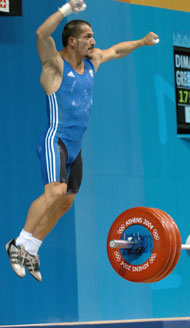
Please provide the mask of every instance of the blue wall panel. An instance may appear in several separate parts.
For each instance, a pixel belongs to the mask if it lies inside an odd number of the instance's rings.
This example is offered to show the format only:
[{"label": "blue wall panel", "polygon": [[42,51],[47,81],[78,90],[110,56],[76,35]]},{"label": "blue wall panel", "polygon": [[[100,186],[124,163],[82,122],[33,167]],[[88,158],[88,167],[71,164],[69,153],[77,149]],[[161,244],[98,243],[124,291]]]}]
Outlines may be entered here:
[{"label": "blue wall panel", "polygon": [[[180,228],[183,239],[187,237],[188,223],[186,218],[188,211],[189,143],[176,137],[176,119],[173,62],[173,40],[175,32],[188,33],[188,14],[161,9],[133,6],[123,3],[104,1],[101,7],[104,13],[109,13],[106,17],[106,25],[103,16],[98,12],[98,24],[93,20],[95,8],[89,3],[89,11],[84,14],[94,23],[95,36],[99,42],[96,46],[104,48],[121,40],[127,40],[137,39],[152,31],[160,35],[160,45],[151,48],[147,47],[140,49],[125,59],[105,64],[97,74],[94,109],[90,129],[86,135],[84,153],[86,168],[85,180],[76,203],[76,221],[79,299],[79,316],[80,320],[101,319],[114,319],[144,317],[186,316],[189,312],[185,302],[188,297],[188,283],[185,278],[186,272],[184,268],[188,259],[187,253],[183,254],[176,269],[168,278],[161,282],[149,285],[135,285],[122,280],[110,269],[106,254],[106,235],[113,220],[124,210],[130,207],[143,205],[161,208],[167,211],[173,216]],[[94,297],[97,298],[97,289],[99,287],[98,302],[93,298],[88,298],[89,289],[82,288],[87,278],[92,281],[91,286],[95,290]],[[88,240],[92,245],[92,253],[83,253]],[[90,231],[84,228],[90,225],[89,219],[97,226]],[[87,219],[85,215],[84,200],[87,200]],[[90,311],[94,305],[98,308],[95,314]],[[179,218],[184,213],[183,223]],[[86,230],[86,240],[82,239]],[[96,1],[95,6],[101,2]],[[185,201],[185,209],[182,205]]]},{"label": "blue wall panel", "polygon": [[[149,56],[145,55],[146,48],[142,49],[142,57],[135,54],[135,58],[137,73],[137,79],[143,153],[145,196],[145,206],[161,208],[170,214],[179,226],[183,243],[184,243],[189,233],[188,213],[189,209],[188,192],[189,179],[190,145],[188,140],[177,137],[177,130],[175,100],[174,77],[173,48],[174,45],[189,47],[189,43],[182,40],[189,40],[188,25],[188,13],[182,13],[173,11],[135,6],[132,9],[132,18],[133,26],[135,26],[134,22],[144,16],[149,17],[145,26],[142,23],[142,33],[152,29],[160,35],[160,45],[150,50]],[[152,293],[153,315],[156,317],[163,316],[179,316],[188,315],[189,311],[188,306],[185,301],[188,299],[188,280],[186,272],[189,264],[189,259],[185,251],[181,256],[177,266],[173,273],[163,281],[152,285]],[[140,79],[143,75],[145,81],[143,89]],[[138,32],[137,27],[135,30],[135,36]],[[161,301],[163,306],[160,306]]]},{"label": "blue wall panel", "polygon": [[[115,274],[108,261],[106,250],[106,240],[109,229],[115,218],[124,210],[129,207],[144,204],[144,185],[139,113],[136,80],[136,70],[134,56],[130,55],[127,60],[113,61],[102,65],[97,74],[94,95],[94,107],[89,129],[86,135],[83,153],[85,172],[83,185],[76,201],[76,224],[79,312],[79,320],[102,320],[147,317],[152,317],[152,309],[150,285],[135,285],[125,281]],[[130,7],[125,11],[125,4],[109,1],[98,1],[93,4],[88,0],[89,11],[83,14],[85,18],[91,21],[98,47],[103,49],[123,40],[132,40],[131,11]],[[93,15],[98,4],[102,11],[98,16]],[[138,297],[139,293],[147,296],[149,301],[145,304],[143,298]],[[126,297],[124,302],[119,300],[122,295],[130,295],[130,298]],[[87,278],[90,283],[91,288],[84,288]],[[107,13],[106,22],[102,12]],[[87,244],[91,244],[90,253]]]},{"label": "blue wall panel", "polygon": [[[0,282],[1,301],[0,324],[16,324],[65,321],[78,321],[76,266],[74,208],[64,218],[47,238],[42,246],[40,253],[42,259],[41,264],[43,283],[39,284],[28,274],[23,280],[17,277],[11,270],[5,250],[5,243],[18,235],[23,226],[28,209],[32,201],[44,191],[40,171],[40,167],[36,152],[36,142],[46,123],[45,95],[40,85],[40,62],[37,54],[35,32],[37,28],[47,16],[51,14],[59,5],[58,1],[49,2],[48,7],[46,1],[23,1],[23,17],[0,17],[1,32],[0,37],[0,66],[1,76],[0,83],[1,107],[0,140],[1,154],[0,158],[1,178],[1,198],[0,244],[1,264]],[[58,48],[62,44],[58,42]]]},{"label": "blue wall panel", "polygon": [[[88,9],[83,13],[68,19],[80,18],[88,20],[92,23],[98,48],[103,49],[121,41],[141,38],[151,30],[160,35],[160,44],[153,47],[145,47],[137,50],[125,59],[113,61],[102,65],[96,77],[93,112],[83,145],[84,173],[83,184],[72,209],[45,240],[40,252],[43,281],[41,285],[28,276],[22,280],[15,276],[10,268],[4,246],[7,241],[17,235],[22,227],[30,204],[43,190],[39,164],[35,151],[37,139],[45,125],[45,98],[39,82],[40,72],[40,62],[36,50],[35,31],[45,18],[56,10],[61,4],[59,0],[23,1],[23,17],[0,17],[0,69],[1,123],[0,134],[1,200],[0,243],[2,266],[0,275],[1,307],[0,324],[17,324],[51,322],[136,319],[158,317],[189,316],[188,258],[186,252],[182,255],[176,268],[170,276],[157,284],[135,284],[125,281],[114,272],[109,263],[106,252],[106,242],[107,234],[112,223],[121,212],[133,206],[148,206],[161,208],[173,216],[180,228],[183,241],[187,237],[189,226],[188,220],[189,208],[188,194],[190,181],[189,164],[190,160],[189,141],[178,138],[176,134],[176,125],[173,61],[173,45],[186,35],[188,40],[189,17],[186,13],[155,8],[131,5],[111,0],[86,0]],[[64,22],[54,34],[58,49],[61,49],[61,33]],[[14,306],[10,316],[10,304],[14,299]]]}]

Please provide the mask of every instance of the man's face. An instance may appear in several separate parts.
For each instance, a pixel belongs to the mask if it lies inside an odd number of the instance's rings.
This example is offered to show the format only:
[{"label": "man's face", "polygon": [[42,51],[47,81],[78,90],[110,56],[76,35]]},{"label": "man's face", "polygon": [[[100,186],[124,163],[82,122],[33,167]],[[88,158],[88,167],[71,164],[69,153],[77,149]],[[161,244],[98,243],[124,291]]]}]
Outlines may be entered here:
[{"label": "man's face", "polygon": [[93,55],[93,50],[96,43],[93,37],[94,35],[92,30],[91,27],[85,24],[81,26],[81,32],[80,36],[76,39],[77,43],[76,44],[76,50],[81,57],[88,59],[92,59]]}]

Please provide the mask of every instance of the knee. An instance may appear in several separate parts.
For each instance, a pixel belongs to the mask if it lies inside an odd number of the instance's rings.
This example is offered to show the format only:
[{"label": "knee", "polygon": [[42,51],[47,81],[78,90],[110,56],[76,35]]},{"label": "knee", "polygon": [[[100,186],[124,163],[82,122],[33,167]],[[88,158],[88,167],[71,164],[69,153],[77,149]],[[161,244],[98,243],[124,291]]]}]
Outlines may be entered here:
[{"label": "knee", "polygon": [[63,212],[66,212],[70,210],[72,206],[74,199],[71,199],[66,196],[63,198],[63,200],[61,204],[61,208]]},{"label": "knee", "polygon": [[58,204],[64,199],[64,195],[66,194],[66,189],[65,187],[61,185],[56,185],[58,186],[54,186],[51,190],[51,192],[47,192],[47,194],[45,191],[45,194],[47,201],[49,205],[50,206]]},{"label": "knee", "polygon": [[62,216],[71,209],[73,203],[75,198],[75,194],[70,195],[66,194],[62,200],[60,206],[59,205],[59,209],[61,216]]}]

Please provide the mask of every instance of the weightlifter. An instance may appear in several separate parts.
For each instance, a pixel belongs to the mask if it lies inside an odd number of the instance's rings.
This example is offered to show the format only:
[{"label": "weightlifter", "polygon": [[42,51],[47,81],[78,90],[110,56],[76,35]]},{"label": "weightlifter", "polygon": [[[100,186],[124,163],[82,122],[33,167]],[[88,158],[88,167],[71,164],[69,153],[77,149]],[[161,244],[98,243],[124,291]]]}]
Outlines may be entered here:
[{"label": "weightlifter", "polygon": [[23,278],[26,274],[25,267],[36,280],[41,281],[40,265],[38,252],[44,238],[54,227],[58,221],[71,207],[81,184],[82,176],[82,159],[81,152],[83,135],[87,127],[92,105],[92,95],[95,75],[100,65],[112,59],[119,59],[126,56],[139,47],[146,45],[151,46],[159,42],[158,37],[155,33],[151,32],[141,39],[136,41],[127,41],[117,44],[106,50],[95,48],[94,34],[90,23],[82,20],[73,20],[66,24],[62,33],[63,48],[59,52],[51,35],[68,15],[85,10],[86,6],[83,0],[72,0],[60,8],[45,21],[37,30],[37,48],[41,62],[41,83],[46,95],[47,106],[48,124],[38,141],[38,153],[41,164],[41,170],[44,183],[44,193],[32,203],[29,209],[25,224],[18,237],[8,242],[6,248],[12,269],[18,276]]}]

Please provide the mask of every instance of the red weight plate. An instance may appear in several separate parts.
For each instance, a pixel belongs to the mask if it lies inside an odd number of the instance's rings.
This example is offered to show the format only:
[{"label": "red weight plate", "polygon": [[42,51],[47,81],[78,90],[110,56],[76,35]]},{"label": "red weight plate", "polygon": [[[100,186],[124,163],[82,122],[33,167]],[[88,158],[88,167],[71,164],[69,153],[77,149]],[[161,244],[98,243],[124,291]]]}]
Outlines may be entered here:
[{"label": "red weight plate", "polygon": [[171,267],[167,273],[167,275],[165,277],[169,275],[173,270],[177,264],[181,253],[181,237],[180,232],[177,226],[177,225],[171,216],[167,213],[161,210],[160,211],[165,214],[170,221],[176,233],[176,253],[175,258]]},{"label": "red weight plate", "polygon": [[[154,276],[146,282],[150,283],[157,282],[165,278],[168,274],[168,273],[172,266],[175,259],[177,248],[177,243],[176,232],[170,220],[165,214],[166,213],[158,209],[152,209],[152,211],[156,212],[160,218],[160,220],[164,221],[166,223],[171,242],[171,250],[169,258],[166,266],[158,275]],[[167,252],[170,250],[164,250]]]},{"label": "red weight plate", "polygon": [[154,282],[160,281],[161,280],[165,278],[171,271],[173,267],[176,257],[176,255],[178,251],[178,244],[177,239],[176,230],[173,224],[169,218],[168,217],[167,213],[164,212],[164,211],[156,209],[162,214],[160,215],[164,216],[164,219],[168,221],[168,223],[170,226],[170,233],[171,233],[173,237],[172,238],[172,250],[169,262],[167,268],[156,278]]},{"label": "red weight plate", "polygon": [[[166,248],[170,250],[170,237],[164,221],[160,220],[157,213],[145,207],[135,207],[127,210],[117,217],[112,225],[108,235],[107,244],[107,250],[109,259],[112,266],[117,273],[122,277],[127,280],[134,282],[143,282],[149,279],[154,276],[158,275],[167,265],[170,256],[170,252],[165,252]],[[121,239],[123,232],[133,225],[141,225],[145,227],[150,233],[152,237],[153,241],[153,248],[152,253],[149,259],[144,263],[140,265],[134,265],[127,262],[125,260],[122,256],[120,249],[114,249],[109,246],[111,240],[117,240]]]}]

